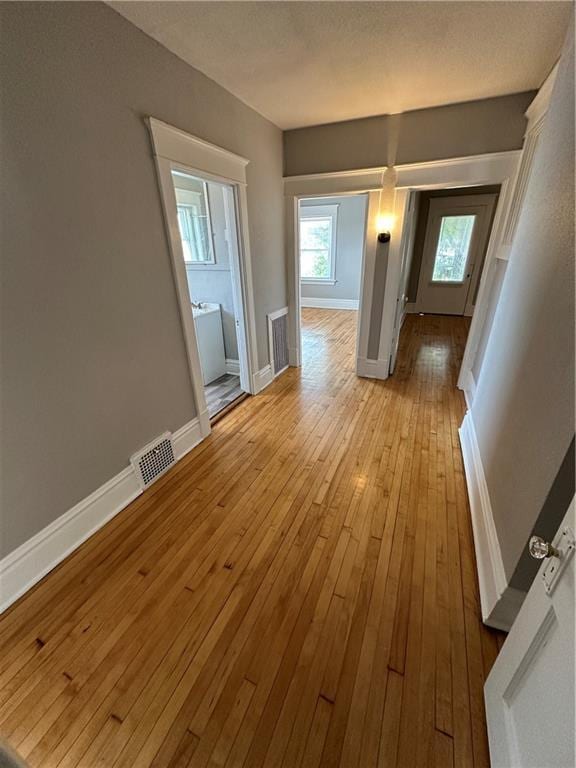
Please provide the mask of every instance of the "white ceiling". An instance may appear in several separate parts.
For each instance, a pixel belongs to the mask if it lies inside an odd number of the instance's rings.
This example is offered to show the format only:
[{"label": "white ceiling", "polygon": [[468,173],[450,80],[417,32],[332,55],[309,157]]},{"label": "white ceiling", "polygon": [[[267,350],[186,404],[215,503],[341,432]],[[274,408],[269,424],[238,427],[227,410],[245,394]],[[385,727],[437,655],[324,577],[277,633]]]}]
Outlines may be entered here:
[{"label": "white ceiling", "polygon": [[112,7],[161,44],[215,81],[283,129],[417,109],[507,94],[538,88],[557,59],[571,14],[572,2],[532,1],[402,2],[290,2],[142,2],[111,2]]}]

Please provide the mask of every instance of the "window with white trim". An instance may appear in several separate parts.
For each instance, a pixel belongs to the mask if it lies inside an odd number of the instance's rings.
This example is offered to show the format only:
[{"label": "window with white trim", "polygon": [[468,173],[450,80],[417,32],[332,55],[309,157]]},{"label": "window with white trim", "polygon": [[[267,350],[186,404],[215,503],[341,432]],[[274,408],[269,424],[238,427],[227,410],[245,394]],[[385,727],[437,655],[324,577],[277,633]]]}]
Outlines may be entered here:
[{"label": "window with white trim", "polygon": [[338,205],[330,205],[328,206],[301,206],[299,223],[300,227],[300,271],[301,281],[307,283],[335,283],[335,277],[337,211]]},{"label": "window with white trim", "polygon": [[189,264],[215,264],[207,185],[202,181],[202,191],[182,190],[178,191],[177,213],[184,257],[185,262]]}]

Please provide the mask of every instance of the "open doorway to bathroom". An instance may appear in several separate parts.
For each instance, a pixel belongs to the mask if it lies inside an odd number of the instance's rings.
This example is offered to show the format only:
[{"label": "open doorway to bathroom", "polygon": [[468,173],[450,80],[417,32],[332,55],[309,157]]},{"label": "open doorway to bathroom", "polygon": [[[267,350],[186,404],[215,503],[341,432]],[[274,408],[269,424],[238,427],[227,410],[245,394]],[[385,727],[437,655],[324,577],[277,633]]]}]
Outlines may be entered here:
[{"label": "open doorway to bathroom", "polygon": [[172,177],[176,201],[178,226],[185,267],[191,314],[193,319],[207,410],[211,421],[220,416],[246,396],[241,374],[244,343],[242,336],[243,324],[242,292],[239,276],[238,241],[233,191],[230,185],[198,177],[182,171],[172,170]]},{"label": "open doorway to bathroom", "polygon": [[315,379],[334,376],[338,370],[355,370],[358,316],[368,200],[366,194],[349,194],[298,199],[299,271],[301,316],[300,321],[303,376]]}]

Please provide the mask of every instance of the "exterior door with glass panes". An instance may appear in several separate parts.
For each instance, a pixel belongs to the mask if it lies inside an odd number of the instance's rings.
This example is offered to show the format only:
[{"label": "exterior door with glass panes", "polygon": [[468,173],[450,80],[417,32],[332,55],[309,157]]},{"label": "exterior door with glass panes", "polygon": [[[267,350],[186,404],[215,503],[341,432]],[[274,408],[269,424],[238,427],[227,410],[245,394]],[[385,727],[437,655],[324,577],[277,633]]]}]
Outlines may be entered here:
[{"label": "exterior door with glass panes", "polygon": [[428,219],[421,265],[416,306],[417,312],[456,315],[471,315],[487,245],[496,198],[494,194],[435,198],[430,199]]}]

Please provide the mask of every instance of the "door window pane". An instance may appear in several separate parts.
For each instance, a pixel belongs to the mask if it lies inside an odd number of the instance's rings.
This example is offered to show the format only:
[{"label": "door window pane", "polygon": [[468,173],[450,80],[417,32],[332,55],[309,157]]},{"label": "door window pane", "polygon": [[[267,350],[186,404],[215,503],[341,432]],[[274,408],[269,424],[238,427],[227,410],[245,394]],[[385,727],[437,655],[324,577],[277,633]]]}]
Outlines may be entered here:
[{"label": "door window pane", "polygon": [[435,258],[432,278],[433,282],[460,282],[464,280],[475,219],[476,215],[462,215],[460,216],[448,216],[442,217],[441,226]]}]

